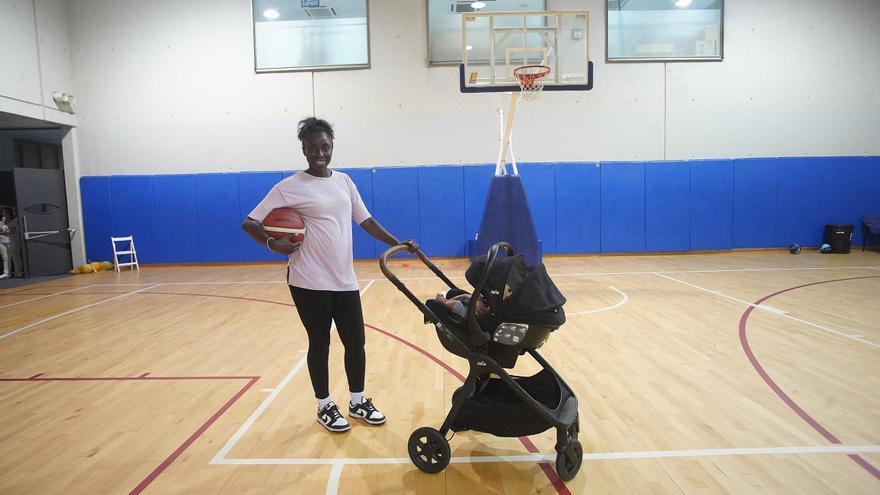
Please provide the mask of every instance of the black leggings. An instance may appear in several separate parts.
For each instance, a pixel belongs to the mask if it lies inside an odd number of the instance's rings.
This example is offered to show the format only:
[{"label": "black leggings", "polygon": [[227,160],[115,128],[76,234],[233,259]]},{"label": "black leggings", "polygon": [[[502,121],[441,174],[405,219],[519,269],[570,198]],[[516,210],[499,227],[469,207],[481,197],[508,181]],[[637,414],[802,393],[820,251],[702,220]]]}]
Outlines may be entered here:
[{"label": "black leggings", "polygon": [[365,376],[365,345],[364,325],[359,291],[330,291],[312,290],[289,286],[293,300],[301,320],[307,332],[309,343],[307,360],[310,377],[316,398],[321,399],[329,396],[328,384],[329,380],[328,366],[331,322],[335,320],[338,333],[345,348],[344,357],[345,368],[350,392],[363,392]]}]

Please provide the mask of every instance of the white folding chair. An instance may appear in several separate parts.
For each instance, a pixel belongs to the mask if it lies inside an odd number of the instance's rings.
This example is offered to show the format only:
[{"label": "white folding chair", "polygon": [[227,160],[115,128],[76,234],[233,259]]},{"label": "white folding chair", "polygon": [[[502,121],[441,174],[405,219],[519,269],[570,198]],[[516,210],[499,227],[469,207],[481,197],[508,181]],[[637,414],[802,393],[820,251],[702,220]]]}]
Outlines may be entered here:
[{"label": "white folding chair", "polygon": [[[139,271],[139,268],[135,246],[132,236],[126,236],[124,237],[111,237],[111,241],[113,246],[114,258],[114,266],[116,271],[119,272],[121,267],[127,266],[131,266]],[[121,256],[128,256],[129,261],[120,263],[119,258]],[[118,247],[117,243],[122,243]]]}]

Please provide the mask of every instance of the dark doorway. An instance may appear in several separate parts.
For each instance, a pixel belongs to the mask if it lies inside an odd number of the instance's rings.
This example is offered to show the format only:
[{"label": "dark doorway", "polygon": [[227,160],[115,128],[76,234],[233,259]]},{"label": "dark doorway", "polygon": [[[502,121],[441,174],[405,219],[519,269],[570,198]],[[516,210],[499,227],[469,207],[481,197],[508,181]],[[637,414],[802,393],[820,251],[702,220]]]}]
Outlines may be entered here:
[{"label": "dark doorway", "polygon": [[2,114],[0,120],[0,156],[0,205],[13,207],[18,220],[18,243],[24,277],[39,277],[67,273],[72,267],[72,258],[63,161],[61,147],[61,130],[55,124]]}]

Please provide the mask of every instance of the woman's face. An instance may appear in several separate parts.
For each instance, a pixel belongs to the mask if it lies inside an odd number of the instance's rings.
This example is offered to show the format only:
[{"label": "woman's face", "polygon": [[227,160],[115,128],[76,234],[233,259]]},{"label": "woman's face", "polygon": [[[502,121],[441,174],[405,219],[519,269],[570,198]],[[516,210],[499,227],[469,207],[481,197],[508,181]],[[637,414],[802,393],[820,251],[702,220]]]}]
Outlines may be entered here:
[{"label": "woman's face", "polygon": [[331,161],[333,148],[333,143],[329,136],[324,132],[319,132],[311,134],[303,139],[302,147],[304,156],[306,157],[310,169],[323,171],[328,167]]}]

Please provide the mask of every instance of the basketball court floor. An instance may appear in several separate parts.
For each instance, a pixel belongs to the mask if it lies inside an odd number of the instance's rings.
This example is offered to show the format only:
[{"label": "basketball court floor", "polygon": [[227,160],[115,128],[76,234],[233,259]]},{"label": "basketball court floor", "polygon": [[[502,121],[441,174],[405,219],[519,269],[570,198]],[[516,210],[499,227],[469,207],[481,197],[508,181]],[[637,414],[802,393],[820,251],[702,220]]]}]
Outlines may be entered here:
[{"label": "basketball court floor", "polygon": [[[199,494],[293,493],[309,494],[468,493],[737,493],[812,493],[877,494],[880,487],[880,254],[855,252],[845,256],[761,251],[712,254],[546,257],[549,274],[568,298],[566,322],[540,351],[574,389],[579,399],[584,462],[576,478],[563,483],[553,471],[555,431],[518,439],[462,431],[451,438],[452,463],[436,476],[420,472],[409,460],[406,449],[409,434],[420,426],[440,427],[467,362],[443,350],[432,327],[423,324],[420,312],[381,274],[377,262],[356,262],[367,325],[367,392],[390,418],[382,428],[356,423],[346,434],[328,434],[314,419],[315,405],[305,365],[306,336],[292,307],[281,264],[154,267],[133,271],[81,275],[2,291],[0,301],[0,494],[176,493]],[[414,259],[394,259],[390,268],[421,298],[429,298],[444,286]],[[347,397],[340,342],[334,337],[331,354],[331,395],[341,402]],[[464,286],[465,260],[440,260],[438,266]],[[527,375],[539,368],[527,355],[519,360],[515,374]]]}]

